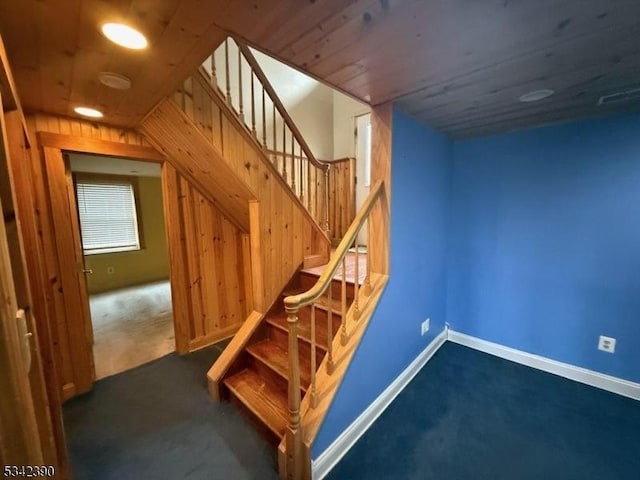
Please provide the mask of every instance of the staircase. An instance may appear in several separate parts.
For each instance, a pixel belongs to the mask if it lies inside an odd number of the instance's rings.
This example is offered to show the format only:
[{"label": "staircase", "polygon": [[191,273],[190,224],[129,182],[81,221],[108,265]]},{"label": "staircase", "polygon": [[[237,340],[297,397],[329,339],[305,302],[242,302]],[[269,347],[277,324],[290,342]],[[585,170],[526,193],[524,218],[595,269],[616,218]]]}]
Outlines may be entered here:
[{"label": "staircase", "polygon": [[[259,426],[276,445],[280,443],[285,434],[288,420],[288,387],[289,381],[288,322],[283,301],[285,297],[307,291],[315,285],[320,275],[307,270],[302,270],[297,274],[253,335],[222,382],[224,386],[220,392],[222,398],[227,399],[238,405],[256,421]],[[308,306],[300,310],[298,328],[298,362],[300,366],[300,392],[303,397],[312,386],[311,379],[330,349],[333,338],[338,334],[342,319],[340,302],[334,299],[340,297],[341,279],[333,279],[332,298],[330,301],[328,291],[316,302],[315,306]],[[354,294],[354,282],[346,281],[347,301],[352,301]]]},{"label": "staircase", "polygon": [[[140,128],[151,143],[168,157],[177,171],[166,176],[181,177],[197,186],[212,206],[220,211],[237,229],[244,260],[243,276],[251,279],[246,301],[247,318],[208,373],[209,392],[214,400],[229,400],[245,411],[259,429],[278,449],[280,476],[293,479],[311,478],[310,450],[312,444],[387,281],[387,260],[388,200],[383,182],[377,181],[357,215],[353,206],[354,167],[348,158],[344,168],[331,168],[330,164],[315,158],[247,46],[229,37],[171,98],[164,99],[143,121]],[[381,246],[374,256],[363,253],[356,240],[361,229],[376,227]],[[192,274],[187,257],[184,295],[197,296],[201,278]],[[330,257],[329,227],[341,224],[332,237],[337,248]],[[198,234],[201,238],[211,237],[211,229],[197,222]],[[176,193],[188,211],[195,209],[179,188]],[[340,212],[340,221],[330,218],[331,212]],[[201,261],[209,251],[203,247]]]}]

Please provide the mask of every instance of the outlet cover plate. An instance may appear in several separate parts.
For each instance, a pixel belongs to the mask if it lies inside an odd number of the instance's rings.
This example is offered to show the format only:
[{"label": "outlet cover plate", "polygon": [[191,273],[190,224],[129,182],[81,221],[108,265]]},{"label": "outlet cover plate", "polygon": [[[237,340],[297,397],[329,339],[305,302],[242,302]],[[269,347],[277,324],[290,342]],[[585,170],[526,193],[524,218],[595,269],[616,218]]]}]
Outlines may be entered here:
[{"label": "outlet cover plate", "polygon": [[599,338],[598,349],[609,353],[615,353],[616,341],[616,339],[611,337],[604,336],[600,336]]},{"label": "outlet cover plate", "polygon": [[422,322],[421,327],[421,335],[424,335],[429,331],[430,327],[430,318],[428,318]]}]

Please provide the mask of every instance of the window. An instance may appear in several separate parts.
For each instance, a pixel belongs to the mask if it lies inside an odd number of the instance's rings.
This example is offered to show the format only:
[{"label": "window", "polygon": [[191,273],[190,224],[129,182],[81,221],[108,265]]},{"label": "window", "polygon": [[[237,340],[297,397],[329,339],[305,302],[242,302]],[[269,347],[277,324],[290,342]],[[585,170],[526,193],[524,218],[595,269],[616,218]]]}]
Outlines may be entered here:
[{"label": "window", "polygon": [[85,255],[140,250],[140,244],[134,190],[132,183],[125,181],[83,181],[79,180],[76,185],[77,198],[83,250]]}]

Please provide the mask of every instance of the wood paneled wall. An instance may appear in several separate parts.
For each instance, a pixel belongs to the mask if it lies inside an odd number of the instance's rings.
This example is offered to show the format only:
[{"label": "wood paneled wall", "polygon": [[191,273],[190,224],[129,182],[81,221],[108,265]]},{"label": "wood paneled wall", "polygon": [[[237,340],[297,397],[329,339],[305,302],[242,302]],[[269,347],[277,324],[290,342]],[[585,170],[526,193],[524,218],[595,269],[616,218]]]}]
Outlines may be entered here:
[{"label": "wood paneled wall", "polygon": [[346,158],[332,161],[329,176],[329,222],[330,236],[332,244],[337,245],[343,237],[356,215],[356,198],[355,194],[356,170],[355,158]]},{"label": "wood paneled wall", "polygon": [[[3,466],[7,464],[43,464],[43,447],[39,433],[39,421],[34,406],[37,402],[34,393],[44,393],[35,389],[29,371],[41,367],[37,361],[32,361],[32,343],[27,335],[30,330],[29,320],[24,310],[31,306],[29,289],[25,275],[25,253],[20,239],[14,189],[10,183],[11,175],[9,161],[10,155],[3,105],[0,97],[0,213],[2,217],[0,224],[0,462]],[[0,72],[4,73],[5,62],[0,61]]]},{"label": "wood paneled wall", "polygon": [[[57,465],[61,478],[65,476],[67,471],[67,459],[64,450],[64,432],[60,408],[61,396],[56,370],[53,360],[53,347],[49,326],[49,312],[47,306],[47,286],[43,281],[41,253],[38,248],[26,248],[27,245],[36,245],[38,234],[33,214],[35,206],[30,166],[30,148],[24,133],[24,118],[18,110],[5,114],[8,153],[7,158],[10,170],[11,184],[15,193],[14,209],[19,224],[15,224],[14,235],[20,238],[22,244],[28,254],[24,255],[25,266],[22,275],[30,293],[17,291],[19,307],[25,310],[29,331],[34,333],[32,345],[32,368],[30,374],[34,396],[34,405],[39,428],[44,460],[47,464]],[[12,260],[18,260],[18,252],[12,252]]]},{"label": "wood paneled wall", "polygon": [[0,464],[45,465],[55,466],[56,477],[65,480],[69,475],[63,428],[60,396],[55,369],[51,361],[52,345],[48,329],[48,313],[43,300],[44,285],[40,276],[33,273],[40,263],[39,251],[31,249],[26,239],[38,236],[33,216],[34,210],[32,187],[29,176],[30,141],[24,116],[5,52],[3,41],[0,37],[0,85],[2,92],[0,115],[0,206],[3,220],[0,224],[0,288],[1,292],[0,335],[1,407],[0,422]]},{"label": "wood paneled wall", "polygon": [[[49,196],[50,182],[48,178],[46,161],[41,147],[38,143],[38,132],[69,135],[78,140],[78,150],[82,151],[82,144],[94,140],[99,140],[134,146],[148,147],[149,145],[142,136],[135,132],[114,128],[83,120],[38,113],[27,116],[27,124],[33,144],[31,150],[31,180],[33,188],[34,215],[38,233],[37,237],[29,240],[28,250],[39,252],[43,263],[41,273],[44,277],[46,288],[45,296],[48,313],[50,333],[54,348],[53,359],[63,394],[65,399],[90,389],[93,381],[93,365],[87,363],[73,354],[79,348],[75,343],[81,341],[67,320],[81,317],[81,313],[77,311],[78,302],[65,297],[63,283],[66,270],[59,249],[60,231],[56,234],[54,215]],[[71,229],[72,225],[58,225],[58,230]]]},{"label": "wood paneled wall", "polygon": [[168,162],[163,165],[163,192],[169,249],[175,323],[181,327],[176,330],[177,347],[179,351],[191,351],[218,341],[235,333],[252,309],[249,243],[249,237],[232,224],[220,211]]},{"label": "wood paneled wall", "polygon": [[[177,107],[186,114],[196,128],[225,160],[230,168],[252,193],[256,200],[247,203],[250,220],[251,270],[252,268],[254,309],[263,313],[275,301],[294,273],[303,263],[306,258],[320,255],[328,259],[329,241],[278,174],[254,140],[201,74],[197,73],[185,81],[184,88],[177,92],[173,100],[166,100],[165,104],[172,104],[164,112],[169,112]],[[175,116],[165,115],[164,121],[169,125],[177,121]],[[166,139],[153,137],[153,142],[161,144]],[[145,121],[141,128],[146,132]]]},{"label": "wood paneled wall", "polygon": [[[249,237],[232,224],[197,187],[183,176],[168,162],[163,163],[163,194],[171,269],[172,291],[177,350],[183,354],[234,334],[252,308]],[[42,296],[49,320],[48,325],[53,347],[50,357],[65,399],[90,389],[93,378],[93,366],[76,355],[84,334],[73,328],[69,320],[81,316],[77,300],[65,294],[63,280],[75,272],[76,265],[65,265],[60,240],[61,232],[69,233],[74,227],[71,221],[65,222],[55,217],[50,198],[52,185],[51,170],[41,144],[34,142],[57,142],[58,149],[85,152],[107,154],[115,147],[122,152],[122,157],[161,162],[165,160],[140,133],[82,120],[38,113],[27,116],[27,122],[34,144],[30,153],[27,185],[31,185],[32,215],[38,233],[29,238],[28,251],[39,251],[40,270],[33,273],[42,279]],[[91,334],[89,325],[84,333]]]}]

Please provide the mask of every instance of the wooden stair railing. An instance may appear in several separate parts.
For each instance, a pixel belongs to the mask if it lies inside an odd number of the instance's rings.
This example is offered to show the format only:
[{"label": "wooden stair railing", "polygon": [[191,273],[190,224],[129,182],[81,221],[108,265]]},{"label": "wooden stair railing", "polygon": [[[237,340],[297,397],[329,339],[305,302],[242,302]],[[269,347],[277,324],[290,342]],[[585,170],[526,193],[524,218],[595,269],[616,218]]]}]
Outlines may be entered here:
[{"label": "wooden stair railing", "polygon": [[324,232],[329,236],[329,182],[330,162],[318,160],[314,155],[275,91],[250,49],[240,40],[229,37],[203,64],[203,68],[212,84],[239,118],[241,122],[258,143],[286,183]]},{"label": "wooden stair railing", "polygon": [[[316,378],[317,371],[315,354],[316,350],[316,304],[324,295],[328,300],[329,305],[337,304],[341,314],[341,322],[338,335],[342,346],[347,346],[357,328],[362,306],[360,302],[361,293],[368,297],[372,292],[371,282],[370,255],[366,255],[365,272],[360,271],[359,261],[360,249],[358,234],[365,225],[377,203],[384,200],[384,184],[380,179],[371,189],[369,196],[362,206],[315,285],[306,292],[286,297],[284,301],[289,331],[289,356],[288,400],[289,416],[284,440],[286,451],[286,478],[299,479],[305,477],[304,439],[301,424],[301,389],[300,380],[301,374],[298,350],[298,332],[299,312],[306,307],[311,307],[310,339],[311,343],[310,384],[306,394],[309,398],[309,405],[312,410],[318,405],[318,392]],[[329,307],[327,315],[328,328],[327,353],[323,363],[329,376],[334,373],[335,365],[333,355],[332,315],[333,309]],[[347,278],[346,257],[351,251],[355,257],[354,268],[354,290],[351,296],[347,297]],[[338,302],[333,301],[334,281],[339,278],[341,285]]]}]

